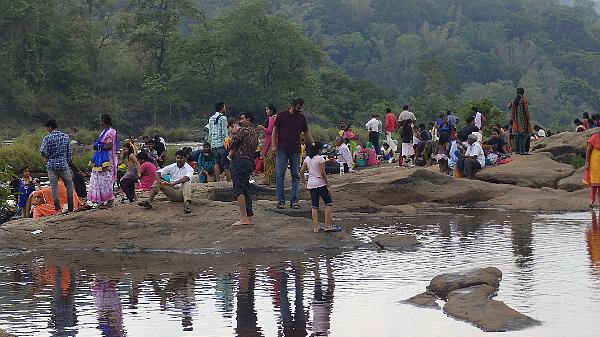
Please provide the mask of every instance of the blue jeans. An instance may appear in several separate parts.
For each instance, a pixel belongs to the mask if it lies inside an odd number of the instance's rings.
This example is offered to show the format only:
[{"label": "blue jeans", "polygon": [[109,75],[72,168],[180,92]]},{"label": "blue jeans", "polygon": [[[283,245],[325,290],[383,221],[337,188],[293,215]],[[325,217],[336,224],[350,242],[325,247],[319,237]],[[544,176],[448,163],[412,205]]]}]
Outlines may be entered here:
[{"label": "blue jeans", "polygon": [[291,203],[293,204],[298,202],[299,183],[300,179],[299,173],[300,159],[300,153],[289,153],[282,151],[278,151],[276,158],[275,168],[277,191],[277,196],[278,202],[285,202],[284,189],[284,179],[289,161],[292,181],[291,198]]}]

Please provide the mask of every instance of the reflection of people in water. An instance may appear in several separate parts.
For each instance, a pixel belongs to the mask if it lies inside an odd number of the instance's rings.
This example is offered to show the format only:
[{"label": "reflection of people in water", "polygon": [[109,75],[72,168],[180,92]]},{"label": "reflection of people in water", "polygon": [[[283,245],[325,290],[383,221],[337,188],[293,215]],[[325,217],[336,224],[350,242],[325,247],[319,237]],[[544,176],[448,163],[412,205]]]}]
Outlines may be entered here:
[{"label": "reflection of people in water", "polygon": [[324,293],[323,288],[322,281],[319,269],[319,259],[317,256],[314,263],[313,272],[315,280],[314,295],[312,304],[313,316],[313,325],[312,323],[313,332],[310,336],[329,336],[330,326],[330,319],[332,310],[334,287],[334,282],[333,271],[331,265],[331,260],[327,257],[325,263],[326,267],[327,283]]},{"label": "reflection of people in water", "polygon": [[532,255],[533,251],[532,245],[533,237],[533,220],[531,215],[525,213],[521,214],[513,214],[510,224],[513,253],[516,259],[516,263],[518,267],[526,267],[529,263],[533,261]]},{"label": "reflection of people in water", "polygon": [[96,280],[92,288],[92,293],[98,314],[98,327],[101,331],[103,337],[123,337],[126,335],[123,327],[123,318],[121,301],[117,292],[117,281],[112,281]]},{"label": "reflection of people in water", "polygon": [[600,226],[599,226],[596,213],[592,210],[592,223],[589,229],[587,230],[586,235],[589,256],[590,256],[592,271],[594,275],[600,277]]},{"label": "reflection of people in water", "polygon": [[232,274],[228,274],[216,276],[215,287],[215,295],[217,299],[217,305],[222,314],[224,318],[229,318],[233,317],[234,295],[235,282],[235,278]]},{"label": "reflection of people in water", "polygon": [[175,275],[168,280],[164,288],[161,288],[156,280],[152,280],[152,285],[155,292],[160,298],[161,307],[166,310],[167,306],[167,302],[172,302],[175,309],[181,311],[183,331],[193,331],[192,315],[195,308],[195,298],[194,294],[195,286],[195,277],[193,273],[189,272],[190,273]]},{"label": "reflection of people in water", "polygon": [[70,271],[68,267],[61,267],[59,271],[56,267],[53,267],[55,280],[53,294],[51,302],[51,321],[49,326],[53,328],[53,332],[52,336],[76,336],[77,332],[74,328],[77,324],[77,320],[75,302],[75,293],[76,287],[75,274]]},{"label": "reflection of people in water", "polygon": [[283,329],[283,336],[289,337],[302,336],[306,336],[306,316],[304,312],[303,299],[303,274],[301,265],[295,265],[293,268],[295,292],[295,302],[294,300],[295,310],[293,317],[292,315],[287,282],[288,276],[288,272],[284,270],[280,272],[280,289],[281,305],[280,310]]},{"label": "reflection of people in water", "polygon": [[236,335],[239,337],[248,337],[263,336],[260,329],[257,325],[258,318],[254,307],[255,301],[254,294],[256,271],[254,268],[249,268],[245,266],[240,266],[237,299],[237,309],[236,316],[237,320]]}]

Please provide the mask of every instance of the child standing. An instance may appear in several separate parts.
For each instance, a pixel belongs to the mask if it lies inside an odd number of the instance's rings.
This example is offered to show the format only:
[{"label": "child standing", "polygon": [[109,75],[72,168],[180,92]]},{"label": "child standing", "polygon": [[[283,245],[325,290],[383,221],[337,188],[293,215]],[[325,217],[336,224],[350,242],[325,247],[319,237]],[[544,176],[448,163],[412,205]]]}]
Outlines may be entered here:
[{"label": "child standing", "polygon": [[[332,225],[332,207],[333,203],[329,191],[329,183],[327,179],[325,168],[325,160],[320,154],[323,148],[322,142],[317,142],[312,146],[308,146],[308,154],[304,161],[300,171],[300,175],[303,184],[305,184],[311,195],[313,232],[319,232],[320,228],[318,218],[319,202],[319,198],[322,198],[325,205],[325,226],[324,230],[327,232],[335,230]],[[305,174],[308,170],[308,181],[306,181]]]}]

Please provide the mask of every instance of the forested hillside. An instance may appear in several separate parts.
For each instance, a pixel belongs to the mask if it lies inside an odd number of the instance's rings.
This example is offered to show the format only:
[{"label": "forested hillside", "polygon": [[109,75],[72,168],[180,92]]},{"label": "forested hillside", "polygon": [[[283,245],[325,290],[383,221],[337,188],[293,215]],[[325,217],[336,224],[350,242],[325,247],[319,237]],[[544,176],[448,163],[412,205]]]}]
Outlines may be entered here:
[{"label": "forested hillside", "polygon": [[567,6],[558,0],[277,0],[270,1],[195,0],[4,0],[0,13],[0,121],[5,124],[34,127],[50,116],[55,116],[64,124],[89,127],[95,125],[98,113],[109,112],[116,116],[117,128],[138,129],[156,123],[166,126],[203,125],[215,101],[226,100],[233,111],[261,111],[264,105],[273,102],[282,107],[294,96],[304,96],[310,114],[324,124],[356,119],[362,123],[369,113],[409,102],[420,116],[431,116],[442,110],[461,108],[464,102],[487,96],[503,109],[518,85],[524,87],[530,99],[533,118],[546,125],[566,125],[583,110],[600,111],[600,21],[595,0],[575,0]]}]

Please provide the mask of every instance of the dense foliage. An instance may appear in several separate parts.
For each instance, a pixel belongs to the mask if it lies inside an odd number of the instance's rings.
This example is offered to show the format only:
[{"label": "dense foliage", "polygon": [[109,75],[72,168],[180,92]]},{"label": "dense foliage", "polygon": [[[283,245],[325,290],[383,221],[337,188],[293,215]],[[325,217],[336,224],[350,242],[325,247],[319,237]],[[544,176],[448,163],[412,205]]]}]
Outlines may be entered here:
[{"label": "dense foliage", "polygon": [[565,125],[583,110],[600,110],[600,19],[593,0],[575,0],[566,5],[556,0],[271,0],[244,1],[222,0],[4,0],[0,18],[0,122],[32,128],[50,116],[56,116],[61,124],[95,128],[99,113],[108,112],[115,116],[116,126],[122,130],[143,130],[145,126],[158,124],[164,127],[203,126],[216,101],[226,101],[233,112],[249,110],[259,112],[265,104],[274,103],[282,108],[294,96],[302,96],[308,101],[307,110],[323,126],[349,120],[362,124],[371,112],[383,113],[380,108],[410,103],[421,117],[431,117],[440,111],[450,109],[460,111],[466,102],[487,96],[494,105],[503,109],[512,97],[517,86],[525,87],[530,100],[533,119],[544,124]]}]

